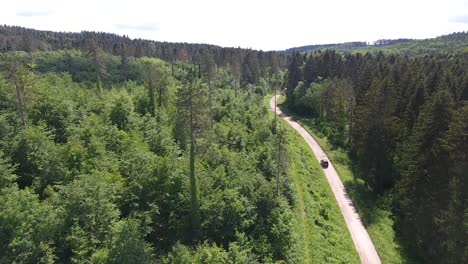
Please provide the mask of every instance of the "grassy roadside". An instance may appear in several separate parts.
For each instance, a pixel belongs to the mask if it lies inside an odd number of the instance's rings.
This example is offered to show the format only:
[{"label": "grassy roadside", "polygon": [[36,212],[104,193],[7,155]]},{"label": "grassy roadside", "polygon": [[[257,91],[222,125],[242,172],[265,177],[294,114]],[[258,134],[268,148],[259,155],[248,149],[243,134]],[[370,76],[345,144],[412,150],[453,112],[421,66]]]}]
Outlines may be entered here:
[{"label": "grassy roadside", "polygon": [[[293,187],[295,191],[296,202],[294,210],[295,220],[294,231],[298,238],[298,247],[301,254],[300,258],[303,263],[360,263],[359,257],[356,251],[343,217],[319,164],[313,155],[313,153],[301,136],[282,119],[278,117],[280,127],[286,130],[287,149],[289,158],[288,169],[288,174],[292,177]],[[269,102],[272,96],[267,96],[264,102],[270,110]],[[274,114],[270,111],[269,115],[272,119]]]},{"label": "grassy roadside", "polygon": [[365,185],[364,181],[357,178],[352,169],[352,163],[345,150],[338,148],[334,148],[328,141],[311,119],[304,118],[294,114],[281,105],[282,100],[278,103],[284,112],[291,116],[299,123],[315,138],[332,162],[348,192],[362,220],[381,259],[382,263],[400,264],[407,263],[415,263],[408,255],[397,239],[393,226],[394,221],[388,206],[389,199],[385,197],[378,197],[371,192]]}]

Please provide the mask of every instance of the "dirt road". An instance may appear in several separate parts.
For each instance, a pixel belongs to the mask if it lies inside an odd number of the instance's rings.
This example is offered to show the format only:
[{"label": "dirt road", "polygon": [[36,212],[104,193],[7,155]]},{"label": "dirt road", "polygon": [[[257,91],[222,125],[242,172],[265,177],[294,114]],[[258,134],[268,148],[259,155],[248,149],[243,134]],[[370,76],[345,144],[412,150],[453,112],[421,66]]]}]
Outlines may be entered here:
[{"label": "dirt road", "polygon": [[[381,262],[373,244],[357,213],[349,196],[331,162],[330,162],[329,167],[323,170],[325,175],[332,190],[343,215],[357,251],[363,264],[380,264]],[[319,161],[324,158],[328,160],[328,158],[319,145],[307,131],[290,117],[285,114],[277,107],[276,113],[289,123],[306,141]],[[270,106],[274,112],[275,107],[275,96],[270,101]],[[280,95],[276,95],[278,99]]]}]

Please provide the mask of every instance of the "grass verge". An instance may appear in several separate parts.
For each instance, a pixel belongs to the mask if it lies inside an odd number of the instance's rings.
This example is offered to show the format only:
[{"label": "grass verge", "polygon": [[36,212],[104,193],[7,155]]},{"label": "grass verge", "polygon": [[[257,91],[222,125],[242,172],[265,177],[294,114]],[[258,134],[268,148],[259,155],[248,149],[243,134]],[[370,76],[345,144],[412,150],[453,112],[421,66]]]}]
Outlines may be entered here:
[{"label": "grass verge", "polygon": [[[282,119],[278,117],[278,123],[281,128],[286,130],[286,134],[287,148],[289,160],[288,167],[288,174],[292,179],[293,189],[295,193],[295,206],[294,204],[295,220],[294,230],[298,240],[298,246],[301,257],[302,263],[360,263],[359,257],[356,251],[343,217],[337,203],[318,162],[315,158],[312,151],[302,137]],[[265,98],[265,105],[270,109],[269,101],[271,96]],[[274,114],[270,111],[271,118]]]},{"label": "grass verge", "polygon": [[306,129],[315,139],[326,153],[336,169],[356,208],[383,263],[396,264],[406,264],[415,263],[415,261],[409,257],[407,251],[398,240],[393,227],[394,221],[389,206],[390,198],[385,196],[379,197],[367,188],[365,182],[357,177],[357,173],[353,172],[352,163],[346,151],[341,148],[336,148],[330,144],[325,135],[324,136],[312,119],[301,117],[288,110],[286,107],[281,105],[282,99],[279,103],[279,105],[283,111],[292,117]]}]

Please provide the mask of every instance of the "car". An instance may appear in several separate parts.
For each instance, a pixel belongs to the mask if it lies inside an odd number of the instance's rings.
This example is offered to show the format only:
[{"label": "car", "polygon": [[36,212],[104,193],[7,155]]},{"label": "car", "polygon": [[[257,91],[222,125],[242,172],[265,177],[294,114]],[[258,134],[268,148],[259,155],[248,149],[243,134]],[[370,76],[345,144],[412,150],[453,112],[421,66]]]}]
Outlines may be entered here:
[{"label": "car", "polygon": [[320,163],[323,168],[328,168],[329,164],[329,161],[326,159],[322,159],[321,158]]}]

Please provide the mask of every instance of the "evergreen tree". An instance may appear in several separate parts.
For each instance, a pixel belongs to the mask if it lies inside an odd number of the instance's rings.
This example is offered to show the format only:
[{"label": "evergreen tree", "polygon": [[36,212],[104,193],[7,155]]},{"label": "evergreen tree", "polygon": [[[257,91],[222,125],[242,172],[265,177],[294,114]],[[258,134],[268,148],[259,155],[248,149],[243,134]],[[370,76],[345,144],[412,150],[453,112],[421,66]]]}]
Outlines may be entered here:
[{"label": "evergreen tree", "polygon": [[447,90],[444,89],[436,93],[432,97],[425,105],[419,117],[412,136],[403,156],[401,172],[402,176],[399,194],[402,217],[402,229],[404,234],[415,242],[415,246],[420,256],[426,256],[427,260],[432,259],[438,259],[439,254],[437,245],[440,238],[436,228],[437,224],[437,217],[446,206],[449,184],[449,166],[450,162],[448,153],[444,149],[444,137],[448,129],[453,113],[453,100]]},{"label": "evergreen tree", "polygon": [[436,243],[437,252],[432,255],[441,254],[437,256],[442,262],[449,263],[464,263],[468,261],[468,227],[466,224],[468,220],[468,192],[466,191],[468,187],[468,179],[465,174],[468,170],[468,136],[468,106],[465,102],[465,105],[455,112],[444,141],[445,145],[444,147],[449,157],[449,169],[447,182],[448,186],[447,193],[444,198],[447,198],[446,203],[441,202],[442,210],[435,218],[437,225],[437,229],[440,243],[433,241],[426,241],[429,243]]},{"label": "evergreen tree", "polygon": [[213,103],[213,98],[212,100],[213,94],[212,85],[212,81],[215,76],[215,71],[216,65],[213,58],[211,54],[207,54],[205,55],[204,55],[202,60],[203,70],[203,74],[205,77],[207,81],[208,87],[209,107],[210,111],[210,126],[212,127]]},{"label": "evergreen tree", "polygon": [[260,72],[258,59],[255,53],[250,51],[251,52],[247,52],[242,65],[241,79],[241,83],[244,87],[248,85],[249,84],[257,84],[259,80]]},{"label": "evergreen tree", "polygon": [[293,53],[291,60],[292,60],[288,68],[287,84],[286,91],[287,94],[286,101],[289,106],[293,107],[295,103],[294,100],[294,90],[297,86],[298,82],[302,80],[301,67],[303,63],[302,58],[302,57],[299,53],[295,53],[294,55]]},{"label": "evergreen tree", "polygon": [[104,60],[104,55],[105,55],[103,51],[97,44],[94,40],[91,40],[88,47],[88,56],[90,56],[92,62],[94,67],[94,70],[96,78],[98,91],[102,91],[102,82],[106,82],[109,77]]},{"label": "evergreen tree", "polygon": [[149,113],[154,117],[156,113],[156,108],[155,91],[157,83],[157,78],[158,78],[156,70],[154,65],[149,61],[146,61],[144,65],[144,74],[145,86],[147,90],[149,101]]},{"label": "evergreen tree", "polygon": [[179,89],[178,96],[179,116],[189,125],[185,129],[189,129],[189,161],[190,183],[190,202],[191,200],[190,211],[191,229],[192,235],[191,237],[192,241],[197,241],[200,237],[200,212],[199,189],[197,177],[195,169],[197,138],[203,130],[205,126],[206,114],[206,91],[202,82],[202,81],[194,70],[190,70],[183,83],[183,87]]},{"label": "evergreen tree", "polygon": [[316,64],[314,60],[314,56],[311,54],[310,54],[307,59],[307,61],[304,67],[303,73],[305,85],[308,86],[313,82],[315,81],[317,77],[318,77],[317,72]]},{"label": "evergreen tree", "polygon": [[124,81],[127,81],[129,76],[128,77],[129,73],[128,57],[128,53],[126,45],[123,43],[122,45],[121,43],[120,53],[121,61],[120,70]]}]

